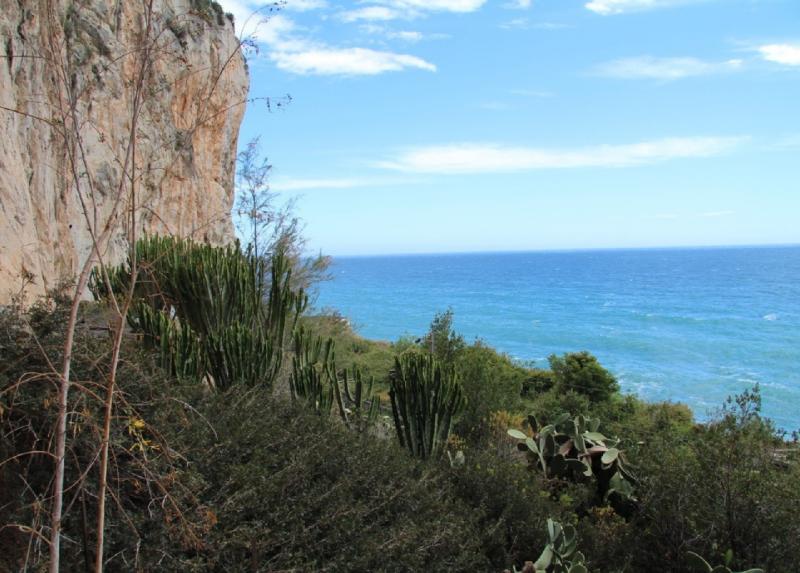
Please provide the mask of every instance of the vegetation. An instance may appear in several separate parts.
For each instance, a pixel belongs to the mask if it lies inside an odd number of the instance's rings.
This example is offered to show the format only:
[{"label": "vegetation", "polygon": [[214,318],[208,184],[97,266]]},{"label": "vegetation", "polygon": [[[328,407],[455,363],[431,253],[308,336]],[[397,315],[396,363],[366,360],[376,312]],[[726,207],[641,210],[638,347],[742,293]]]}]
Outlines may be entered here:
[{"label": "vegetation", "polygon": [[[95,471],[108,402],[103,393],[113,361],[114,331],[106,326],[121,292],[131,293],[127,329],[121,341],[108,444],[105,564],[110,570],[173,571],[568,571],[743,571],[756,566],[769,573],[794,572],[800,562],[800,546],[788,541],[800,537],[800,461],[797,446],[761,417],[758,387],[730,399],[711,422],[697,425],[684,405],[646,403],[619,393],[612,377],[587,352],[551,359],[551,371],[519,364],[479,342],[467,344],[452,330],[452,312],[437,316],[428,335],[391,344],[361,340],[339,316],[302,317],[303,301],[279,255],[267,263],[249,253],[168,239],[146,238],[137,243],[136,261],[93,277],[92,287],[102,301],[78,307],[72,362],[74,389],[68,405],[62,569],[85,571],[95,559],[102,472]],[[54,461],[51,440],[57,430],[58,376],[49,365],[62,359],[71,301],[56,294],[30,307],[11,305],[0,314],[0,570],[36,570],[48,565],[47,529]],[[247,337],[233,343],[239,358],[218,351],[224,331]],[[389,387],[391,415],[373,392]],[[254,371],[264,354],[271,357],[265,370]],[[254,339],[268,345],[269,353],[247,343]]]},{"label": "vegetation", "polygon": [[452,366],[442,365],[434,356],[421,354],[407,354],[395,360],[395,368],[390,377],[390,398],[397,436],[401,445],[409,450],[414,456],[424,460],[436,456],[447,441],[454,417],[462,409],[464,402],[463,393]]}]

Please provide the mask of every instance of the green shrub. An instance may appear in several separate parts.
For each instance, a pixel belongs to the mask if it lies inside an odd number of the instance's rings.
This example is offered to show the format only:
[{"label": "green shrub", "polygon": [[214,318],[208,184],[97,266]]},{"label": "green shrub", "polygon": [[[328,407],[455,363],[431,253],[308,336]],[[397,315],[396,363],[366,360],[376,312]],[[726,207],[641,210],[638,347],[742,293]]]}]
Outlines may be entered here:
[{"label": "green shrub", "polygon": [[290,403],[267,396],[261,391],[234,391],[225,396],[212,397],[200,410],[214,414],[213,429],[200,423],[182,448],[192,459],[203,461],[195,467],[203,481],[197,498],[214,511],[217,522],[204,539],[205,549],[196,556],[187,556],[180,566],[205,571],[488,571],[472,509],[449,493],[446,476],[434,466],[415,462],[393,443],[350,431]]},{"label": "green shrub", "polygon": [[575,353],[569,353],[561,357],[554,355],[550,356],[549,360],[555,381],[556,388],[561,392],[573,391],[585,395],[593,402],[603,402],[619,391],[619,386],[613,375],[600,365],[596,358],[586,351]]},{"label": "green shrub", "polygon": [[463,349],[456,360],[456,370],[467,400],[466,406],[456,425],[456,432],[474,442],[488,438],[487,420],[492,412],[501,410],[514,411],[520,408],[520,394],[526,374],[525,370],[513,364],[508,358],[480,342]]},{"label": "green shrub", "polygon": [[527,561],[536,560],[547,540],[546,524],[549,516],[568,522],[574,521],[573,507],[585,498],[583,489],[572,484],[554,484],[529,473],[519,461],[500,458],[488,451],[468,449],[465,466],[450,471],[453,492],[476,513],[481,551],[490,560],[491,568],[487,571],[500,571],[512,564],[521,566]]}]

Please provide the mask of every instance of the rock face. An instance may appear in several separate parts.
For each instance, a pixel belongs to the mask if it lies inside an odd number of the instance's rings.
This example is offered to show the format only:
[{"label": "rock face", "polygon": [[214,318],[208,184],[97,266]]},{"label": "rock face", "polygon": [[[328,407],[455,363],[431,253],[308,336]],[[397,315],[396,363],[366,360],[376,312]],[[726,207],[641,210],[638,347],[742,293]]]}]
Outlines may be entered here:
[{"label": "rock face", "polygon": [[[131,233],[171,233],[217,244],[234,239],[231,217],[237,139],[248,90],[248,75],[231,20],[210,0],[153,0],[153,12],[148,19],[147,0],[2,0],[0,15],[0,225],[0,305],[5,303],[26,284],[28,299],[75,276],[92,250],[92,228],[97,236],[109,225],[107,240],[100,243],[104,262],[115,263],[125,258]],[[149,65],[139,82],[143,53]]]}]

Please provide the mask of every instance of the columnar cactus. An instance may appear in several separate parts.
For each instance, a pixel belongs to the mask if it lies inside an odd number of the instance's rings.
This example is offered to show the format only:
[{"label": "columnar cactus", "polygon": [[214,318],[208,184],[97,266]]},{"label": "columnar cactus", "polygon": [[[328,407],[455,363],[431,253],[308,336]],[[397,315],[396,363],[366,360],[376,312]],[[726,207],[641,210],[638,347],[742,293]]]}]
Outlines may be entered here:
[{"label": "columnar cactus", "polygon": [[[223,390],[235,384],[273,384],[282,363],[284,338],[288,321],[297,319],[307,303],[305,293],[291,290],[291,268],[286,258],[279,253],[268,262],[240,251],[238,245],[221,248],[177,238],[153,236],[140,239],[134,247],[136,275],[133,304],[128,316],[129,324],[160,350],[163,363],[176,374],[191,375],[207,381],[215,388]],[[130,260],[125,264],[107,270],[107,275],[95,271],[90,286],[96,298],[123,297],[128,293],[133,276],[134,263]]]},{"label": "columnar cactus", "polygon": [[340,378],[336,369],[334,343],[332,339],[325,341],[320,337],[313,337],[301,327],[294,334],[294,354],[292,358],[292,371],[290,377],[290,389],[293,399],[304,398],[318,413],[329,415],[334,403],[344,423],[348,426],[363,431],[376,421],[380,410],[380,399],[376,396],[372,396],[373,378],[365,384],[361,373],[355,365],[352,370],[353,392],[351,392],[348,371],[344,371]]},{"label": "columnar cactus", "polygon": [[461,386],[457,380],[453,367],[439,364],[434,357],[424,354],[411,353],[395,358],[395,367],[390,377],[390,398],[397,436],[401,445],[409,450],[415,457],[426,459],[436,456],[447,441],[454,417],[463,408],[465,401]]},{"label": "columnar cactus", "polygon": [[[374,377],[370,377],[368,382],[365,382],[359,369],[354,364],[351,375],[345,370],[342,376],[342,384],[345,400],[348,406],[347,414],[350,425],[362,432],[377,421],[380,411],[380,398],[372,395],[374,383]],[[350,390],[351,380],[353,385],[353,391]]]},{"label": "columnar cactus", "polygon": [[[294,334],[293,343],[292,371],[290,377],[290,391],[293,399],[304,399],[317,413],[329,415],[334,402],[336,382],[335,377],[335,367],[334,344],[331,338],[324,342],[321,337],[312,337],[304,329],[300,328]],[[344,413],[340,407],[340,413]]]}]

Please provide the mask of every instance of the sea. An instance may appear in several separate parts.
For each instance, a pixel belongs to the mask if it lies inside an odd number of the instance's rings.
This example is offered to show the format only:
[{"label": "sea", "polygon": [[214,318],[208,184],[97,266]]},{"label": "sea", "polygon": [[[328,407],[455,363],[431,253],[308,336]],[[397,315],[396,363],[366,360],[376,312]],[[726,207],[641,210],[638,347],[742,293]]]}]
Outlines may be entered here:
[{"label": "sea", "polygon": [[800,246],[567,251],[343,257],[333,259],[332,279],[320,285],[315,307],[340,311],[363,337],[393,341],[404,335],[422,336],[437,312],[453,309],[455,329],[469,341],[479,339],[516,359],[546,368],[548,355],[585,350],[594,354],[618,379],[623,390],[650,401],[669,401],[687,403],[700,421],[712,418],[727,398],[759,383],[763,400],[763,414],[771,418],[779,428],[789,431],[800,429]]}]

